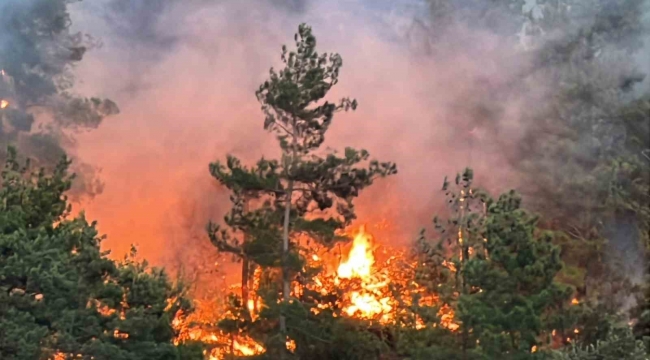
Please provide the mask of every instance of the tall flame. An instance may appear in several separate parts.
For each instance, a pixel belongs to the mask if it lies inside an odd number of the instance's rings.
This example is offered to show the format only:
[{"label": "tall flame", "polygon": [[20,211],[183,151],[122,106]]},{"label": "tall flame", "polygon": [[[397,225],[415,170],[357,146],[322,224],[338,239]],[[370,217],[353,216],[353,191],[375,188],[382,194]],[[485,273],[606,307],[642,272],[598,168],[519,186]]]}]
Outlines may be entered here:
[{"label": "tall flame", "polygon": [[372,249],[372,236],[366,232],[365,226],[361,226],[353,241],[352,247],[348,255],[347,260],[341,263],[337,270],[338,279],[357,279],[361,281],[360,288],[350,293],[343,310],[348,316],[369,319],[378,318],[383,322],[388,322],[391,318],[390,314],[393,308],[391,298],[381,291],[392,280],[387,275],[385,278],[373,273],[373,267],[375,264],[375,258]]},{"label": "tall flame", "polygon": [[365,231],[365,226],[362,226],[354,239],[352,247],[347,260],[339,265],[337,273],[339,277],[347,279],[356,278],[367,279],[371,274],[372,267],[375,261],[373,253],[371,251],[371,237]]}]

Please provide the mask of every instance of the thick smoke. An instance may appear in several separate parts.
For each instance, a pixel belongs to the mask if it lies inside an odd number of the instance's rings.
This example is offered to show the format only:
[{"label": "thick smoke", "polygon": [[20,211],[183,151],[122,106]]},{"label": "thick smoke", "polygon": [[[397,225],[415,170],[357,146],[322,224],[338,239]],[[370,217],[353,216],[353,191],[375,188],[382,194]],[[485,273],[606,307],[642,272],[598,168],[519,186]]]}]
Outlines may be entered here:
[{"label": "thick smoke", "polygon": [[74,185],[72,195],[88,197],[101,192],[101,183],[96,176],[94,167],[75,158],[75,136],[78,132],[97,128],[105,118],[120,111],[113,102],[96,98],[88,99],[73,91],[75,80],[73,69],[87,51],[98,45],[92,38],[70,30],[70,20],[66,0],[2,0],[0,5],[0,99],[3,103],[0,109],[0,159],[9,145],[17,147],[20,155],[31,158],[38,166],[52,167],[66,154],[76,160],[73,168],[77,175],[77,180]]},{"label": "thick smoke", "polygon": [[[208,219],[221,219],[228,206],[227,196],[208,175],[208,163],[231,153],[250,161],[278,154],[274,138],[262,130],[263,117],[253,92],[266,77],[270,66],[279,66],[280,45],[290,44],[299,22],[312,24],[320,52],[340,52],[344,61],[340,82],[331,97],[352,96],[360,102],[358,111],[336,116],[326,145],[339,150],[346,146],[366,149],[377,159],[397,162],[400,173],[394,178],[382,180],[360,197],[357,208],[360,222],[390,225],[380,232],[379,242],[408,244],[443,204],[440,189],[444,176],[453,175],[467,165],[475,169],[480,183],[495,193],[521,184],[518,169],[511,165],[520,160],[521,143],[534,127],[521,119],[550,96],[551,82],[547,71],[535,76],[539,66],[526,50],[526,19],[536,12],[535,1],[517,5],[521,16],[504,22],[512,8],[497,9],[486,15],[479,2],[466,2],[463,8],[435,8],[432,14],[423,0],[398,2],[353,0],[323,1],[277,0],[213,1],[204,0],[158,1],[105,0],[81,3],[75,10],[74,24],[102,39],[105,46],[89,55],[77,73],[84,83],[78,89],[108,94],[120,105],[121,114],[79,140],[83,160],[103,168],[104,194],[83,206],[109,237],[105,245],[120,255],[134,242],[146,258],[172,265],[215,261],[215,252],[202,230]],[[449,10],[469,16],[483,14],[470,26],[444,14]]]}]

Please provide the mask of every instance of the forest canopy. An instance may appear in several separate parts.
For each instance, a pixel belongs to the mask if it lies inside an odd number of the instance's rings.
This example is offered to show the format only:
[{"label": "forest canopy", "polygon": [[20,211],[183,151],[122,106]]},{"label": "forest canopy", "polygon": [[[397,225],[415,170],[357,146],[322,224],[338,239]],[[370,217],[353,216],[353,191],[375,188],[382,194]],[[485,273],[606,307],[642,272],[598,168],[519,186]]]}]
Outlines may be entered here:
[{"label": "forest canopy", "polygon": [[[638,54],[646,50],[648,1],[639,0],[499,1],[428,0],[418,49],[437,62],[459,49],[448,40],[472,31],[498,36],[525,65],[507,74],[502,85],[466,101],[458,110],[471,126],[482,126],[492,142],[507,144],[507,165],[518,178],[516,188],[495,192],[499,169],[480,173],[460,163],[457,174],[430,181],[437,204],[429,222],[402,246],[375,238],[358,205],[365,193],[384,198],[381,185],[403,176],[401,164],[378,159],[352,141],[338,150],[328,145],[336,127],[366,105],[352,97],[339,97],[339,82],[347,76],[341,54],[322,50],[317,29],[299,23],[291,45],[278,46],[279,55],[250,97],[258,102],[257,127],[274,140],[274,149],[253,161],[238,147],[205,164],[204,176],[228,199],[218,219],[207,220],[201,236],[212,252],[235,269],[237,282],[218,289],[223,296],[200,300],[190,278],[178,269],[153,266],[138,256],[135,245],[124,259],[111,258],[95,221],[73,211],[71,197],[98,194],[93,170],[75,176],[74,131],[99,128],[106,117],[120,113],[115,102],[75,93],[75,67],[98,42],[88,35],[73,32],[69,0],[11,0],[0,3],[0,139],[2,167],[0,183],[0,358],[10,360],[72,359],[123,360],[256,359],[351,360],[520,359],[579,360],[650,359],[650,88],[638,62]],[[502,127],[509,100],[543,85],[533,106],[529,102],[515,114],[523,129],[514,141]],[[277,7],[304,12],[307,2],[278,2]],[[421,150],[417,157],[446,156]],[[128,9],[126,2],[114,2],[114,9]]]}]

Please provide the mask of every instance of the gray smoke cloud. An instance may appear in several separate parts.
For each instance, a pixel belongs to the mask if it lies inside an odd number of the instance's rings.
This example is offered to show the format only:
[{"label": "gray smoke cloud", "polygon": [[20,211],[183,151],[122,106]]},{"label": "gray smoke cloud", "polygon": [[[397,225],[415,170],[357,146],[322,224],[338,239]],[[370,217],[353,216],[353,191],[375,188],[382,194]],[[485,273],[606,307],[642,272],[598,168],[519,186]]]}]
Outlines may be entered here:
[{"label": "gray smoke cloud", "polygon": [[72,191],[73,197],[86,197],[101,193],[102,185],[93,166],[75,157],[76,133],[97,128],[105,118],[120,111],[112,101],[96,98],[87,98],[74,91],[74,66],[83,59],[85,53],[98,45],[91,37],[70,30],[70,20],[66,0],[2,0],[0,4],[0,99],[3,103],[0,109],[0,158],[3,158],[7,145],[16,146],[20,155],[31,159],[37,166],[52,167],[66,154],[76,160],[72,168],[78,175]]},{"label": "gray smoke cloud", "polygon": [[[153,1],[101,0],[74,5],[74,26],[101,38],[103,46],[89,55],[75,73],[81,81],[77,90],[109,96],[119,104],[122,113],[79,139],[79,151],[84,160],[103,168],[104,194],[83,206],[109,237],[106,245],[120,255],[133,243],[139,244],[142,255],[156,262],[177,265],[203,257],[205,268],[218,258],[202,231],[208,219],[221,219],[228,206],[227,196],[208,175],[207,164],[230,153],[249,161],[278,154],[274,138],[262,130],[263,117],[253,92],[265,79],[271,66],[279,66],[280,45],[290,45],[298,24],[304,21],[313,26],[320,52],[339,52],[344,60],[340,85],[333,90],[332,97],[352,96],[361,104],[355,113],[337,115],[325,145],[338,149],[348,146],[366,149],[380,160],[397,162],[400,173],[394,178],[382,180],[360,197],[357,208],[360,222],[390,225],[377,233],[380,243],[407,244],[444,204],[439,190],[444,177],[470,166],[475,169],[480,184],[495,193],[523,184],[520,168],[522,145],[536,128],[530,110],[544,105],[553,95],[554,73],[559,67],[541,64],[532,49],[569,38],[579,27],[550,31],[539,37],[529,23],[544,10],[534,1],[488,7],[484,1],[432,1],[442,5],[431,8],[425,1],[313,0],[235,1],[217,0]],[[583,23],[594,20],[587,11]]]}]

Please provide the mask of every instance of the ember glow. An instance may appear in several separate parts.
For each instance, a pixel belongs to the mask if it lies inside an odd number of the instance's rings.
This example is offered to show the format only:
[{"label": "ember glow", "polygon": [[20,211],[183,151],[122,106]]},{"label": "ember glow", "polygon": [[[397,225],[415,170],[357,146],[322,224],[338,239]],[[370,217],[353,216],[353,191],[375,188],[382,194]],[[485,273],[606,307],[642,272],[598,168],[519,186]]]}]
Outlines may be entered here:
[{"label": "ember glow", "polygon": [[217,328],[213,321],[218,320],[210,310],[214,310],[204,304],[197,304],[197,311],[189,316],[185,316],[181,313],[178,313],[172,324],[178,333],[176,343],[191,341],[201,341],[209,348],[204,352],[207,360],[223,360],[229,355],[245,357],[258,355],[264,353],[265,348],[254,340],[242,334],[229,334]]},{"label": "ember glow", "polygon": [[573,298],[571,302],[572,305],[578,305],[580,303],[578,299],[577,298]]}]

